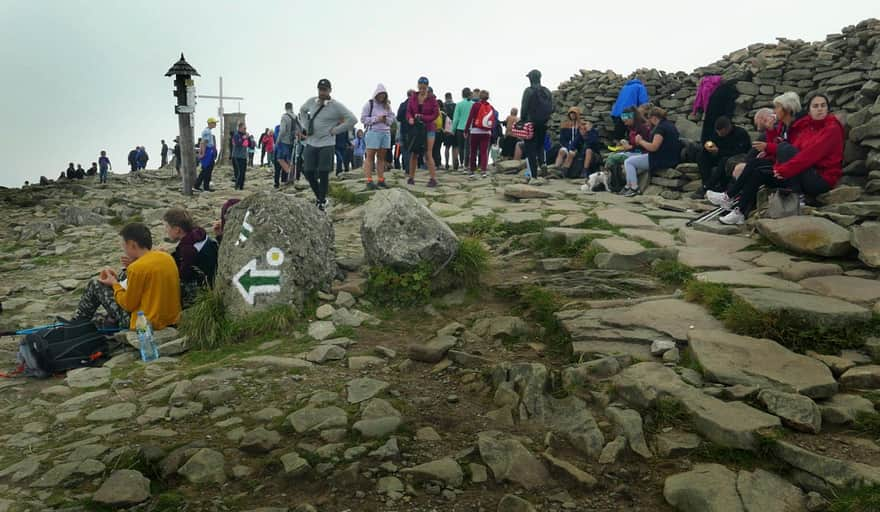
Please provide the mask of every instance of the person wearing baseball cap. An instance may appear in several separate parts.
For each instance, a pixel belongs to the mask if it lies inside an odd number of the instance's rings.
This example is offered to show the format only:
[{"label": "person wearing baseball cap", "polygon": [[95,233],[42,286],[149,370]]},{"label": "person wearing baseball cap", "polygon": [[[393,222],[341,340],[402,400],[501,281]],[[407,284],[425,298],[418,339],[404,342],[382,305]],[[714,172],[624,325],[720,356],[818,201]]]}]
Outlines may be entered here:
[{"label": "person wearing baseball cap", "polygon": [[[216,146],[216,140],[211,130],[216,127],[218,123],[217,119],[210,116],[207,120],[207,127],[201,132],[198,157],[202,168],[194,185],[194,189],[201,191],[211,191],[210,183],[217,155]],[[186,151],[185,147],[182,151]]]},{"label": "person wearing baseball cap", "polygon": [[324,212],[327,204],[327,194],[329,187],[329,176],[333,166],[336,134],[349,131],[357,122],[355,115],[341,103],[331,99],[332,86],[328,79],[324,78],[317,83],[318,95],[307,100],[301,107],[299,114],[305,140],[305,146],[303,154],[303,171],[316,198],[316,206]]}]

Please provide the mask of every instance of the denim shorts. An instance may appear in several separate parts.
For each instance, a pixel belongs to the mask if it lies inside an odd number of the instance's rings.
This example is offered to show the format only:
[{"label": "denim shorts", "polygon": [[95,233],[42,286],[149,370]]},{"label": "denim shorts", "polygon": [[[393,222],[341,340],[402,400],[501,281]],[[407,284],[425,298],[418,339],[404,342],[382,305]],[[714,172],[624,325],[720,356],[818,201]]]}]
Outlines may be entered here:
[{"label": "denim shorts", "polygon": [[283,160],[289,162],[291,161],[292,152],[293,146],[283,143],[278,143],[275,149],[275,156],[277,160]]},{"label": "denim shorts", "polygon": [[389,149],[391,146],[391,137],[390,132],[370,131],[365,136],[366,149]]}]

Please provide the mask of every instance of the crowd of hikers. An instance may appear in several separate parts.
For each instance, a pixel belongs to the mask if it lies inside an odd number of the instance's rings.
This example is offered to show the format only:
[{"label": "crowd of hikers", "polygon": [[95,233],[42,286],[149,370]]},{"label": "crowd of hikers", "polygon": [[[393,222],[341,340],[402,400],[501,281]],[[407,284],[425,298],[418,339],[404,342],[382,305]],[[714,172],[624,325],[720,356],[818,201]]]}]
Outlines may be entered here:
[{"label": "crowd of hikers", "polygon": [[[395,109],[383,84],[377,85],[358,116],[331,96],[331,81],[322,78],[317,85],[317,95],[305,101],[297,112],[289,101],[274,131],[265,130],[255,142],[242,121],[229,136],[236,189],[242,189],[255,149],[261,149],[260,165],[273,166],[276,188],[304,175],[314,194],[317,208],[326,209],[330,174],[363,165],[366,189],[386,188],[385,171],[392,166],[406,171],[409,185],[414,184],[418,167],[428,169],[427,187],[438,186],[438,169],[445,154],[445,170],[462,171],[475,178],[487,176],[490,147],[506,158],[526,158],[526,174],[586,180],[581,189],[603,189],[630,197],[641,194],[640,179],[673,168],[686,159],[697,163],[702,183],[689,198],[708,201],[727,212],[718,219],[725,224],[742,224],[755,208],[761,186],[790,193],[804,202],[834,188],[842,174],[844,131],[840,120],[831,113],[829,99],[821,93],[812,94],[803,109],[799,94],[786,92],[774,98],[773,108],[761,108],[753,115],[758,137],[754,142],[744,128],[731,123],[731,115],[712,106],[728,106],[731,83],[715,79],[701,82],[694,109],[703,110],[705,123],[700,142],[683,139],[664,109],[651,104],[643,83],[636,79],[625,83],[614,106],[612,145],[603,145],[593,124],[576,106],[569,109],[559,127],[557,144],[547,143],[547,126],[553,111],[552,94],[540,84],[541,73],[533,69],[519,109],[513,109],[503,122],[489,100],[489,91],[464,88],[457,103],[447,93],[441,102],[434,94],[425,76]],[[107,311],[106,324],[133,327],[132,312],[143,311],[155,328],[176,324],[182,307],[192,303],[199,289],[212,286],[217,266],[217,253],[228,211],[239,200],[231,199],[225,202],[211,238],[184,209],[172,208],[164,217],[167,238],[178,244],[171,254],[153,250],[149,229],[142,224],[129,224],[122,229],[122,270],[105,269],[86,288],[74,318],[92,318],[100,305]],[[218,151],[213,131],[218,120],[210,117],[198,143],[197,156],[201,169],[195,186],[208,192]],[[74,177],[98,173],[105,177],[110,164],[105,152],[89,172],[70,167]],[[364,126],[348,138],[358,120]]]}]

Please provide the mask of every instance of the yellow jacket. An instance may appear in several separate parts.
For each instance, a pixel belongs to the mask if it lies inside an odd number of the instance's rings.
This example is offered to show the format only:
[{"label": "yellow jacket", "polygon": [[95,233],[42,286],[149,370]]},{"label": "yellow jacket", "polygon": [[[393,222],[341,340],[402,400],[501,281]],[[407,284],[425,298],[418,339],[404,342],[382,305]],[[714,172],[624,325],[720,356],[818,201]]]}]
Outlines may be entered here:
[{"label": "yellow jacket", "polygon": [[169,254],[159,251],[150,251],[128,266],[126,286],[117,283],[113,285],[115,301],[124,309],[132,314],[130,325],[130,329],[135,329],[137,311],[143,311],[155,331],[178,323],[181,311],[180,284],[177,266],[174,260]]}]

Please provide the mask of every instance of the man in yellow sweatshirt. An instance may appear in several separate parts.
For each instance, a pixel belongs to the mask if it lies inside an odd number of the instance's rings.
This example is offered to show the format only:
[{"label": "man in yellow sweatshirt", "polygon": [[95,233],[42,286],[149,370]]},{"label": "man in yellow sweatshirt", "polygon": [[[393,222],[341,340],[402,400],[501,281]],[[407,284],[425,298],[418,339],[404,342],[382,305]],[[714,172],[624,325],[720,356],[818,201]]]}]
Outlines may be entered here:
[{"label": "man in yellow sweatshirt", "polygon": [[92,279],[87,286],[74,317],[75,320],[92,319],[99,306],[103,306],[122,328],[135,329],[136,316],[132,314],[142,310],[155,331],[178,323],[181,309],[179,274],[174,260],[168,253],[152,250],[152,236],[146,225],[139,223],[132,223],[123,227],[120,233],[124,255],[122,259],[125,276],[118,275],[113,269],[104,268],[97,279]]}]

